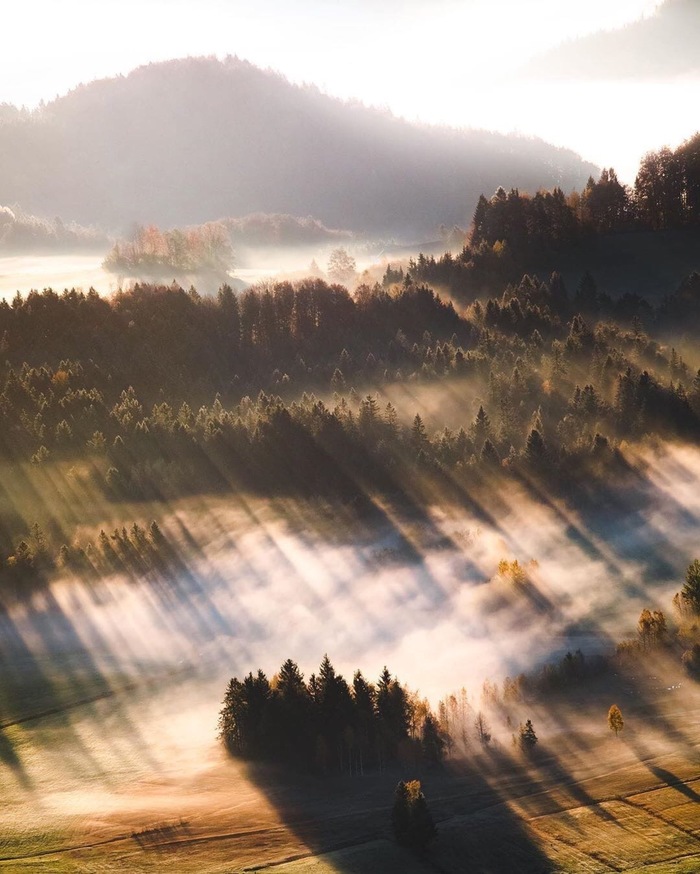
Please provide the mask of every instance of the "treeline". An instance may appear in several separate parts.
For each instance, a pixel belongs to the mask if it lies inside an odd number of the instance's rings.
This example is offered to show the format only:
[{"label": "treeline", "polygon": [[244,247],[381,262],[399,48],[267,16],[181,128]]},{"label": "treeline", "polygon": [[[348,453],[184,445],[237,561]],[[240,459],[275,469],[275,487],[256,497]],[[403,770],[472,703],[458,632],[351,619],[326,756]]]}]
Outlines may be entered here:
[{"label": "treeline", "polygon": [[501,186],[489,200],[481,194],[474,214],[471,235],[471,245],[476,248],[483,244],[491,247],[498,242],[505,243],[517,254],[529,249],[544,251],[574,243],[586,234],[600,234],[636,228],[658,230],[700,225],[700,132],[674,151],[664,148],[657,152],[650,152],[643,158],[632,190],[620,183],[613,169],[604,169],[596,182],[591,176],[581,193],[575,191],[567,196],[558,186],[551,191],[540,191],[531,196],[512,189],[507,193]]},{"label": "treeline", "polygon": [[162,276],[169,271],[187,274],[210,273],[225,276],[233,266],[234,256],[228,232],[224,224],[219,222],[210,222],[199,226],[182,229],[177,228],[164,231],[153,225],[137,228],[131,240],[117,242],[105,258],[103,265],[106,269],[119,274],[146,276]]},{"label": "treeline", "polygon": [[82,226],[74,222],[65,223],[61,218],[57,217],[50,221],[7,206],[0,206],[0,251],[7,254],[20,253],[30,251],[68,251],[105,249],[109,241],[105,234],[94,228]]},{"label": "treeline", "polygon": [[153,520],[147,529],[135,522],[130,528],[115,528],[110,534],[101,529],[96,541],[62,543],[47,535],[37,523],[33,524],[27,533],[12,546],[6,542],[6,532],[3,531],[3,546],[0,552],[0,597],[4,601],[10,598],[22,598],[46,583],[50,576],[58,571],[66,571],[87,579],[94,579],[115,573],[121,573],[136,578],[153,573],[162,573],[180,562],[178,549]]},{"label": "treeline", "polygon": [[295,662],[288,658],[271,680],[260,670],[240,680],[235,677],[228,683],[219,720],[219,735],[231,754],[247,759],[278,762],[321,773],[337,772],[360,775],[370,768],[383,769],[392,762],[437,764],[443,759],[446,742],[428,703],[406,689],[385,667],[376,684],[369,682],[358,669],[350,684],[336,671],[326,655],[317,672],[306,681]]},{"label": "treeline", "polygon": [[265,247],[306,246],[324,244],[339,244],[351,242],[355,237],[351,231],[328,228],[320,221],[310,216],[303,217],[277,213],[262,213],[258,212],[236,218],[228,217],[219,221],[228,230],[233,246]]},{"label": "treeline", "polygon": [[312,385],[327,387],[341,359],[349,377],[368,366],[372,373],[390,367],[399,336],[401,345],[421,342],[426,332],[441,342],[454,336],[463,346],[476,337],[471,325],[427,286],[408,284],[393,294],[363,286],[354,297],[341,285],[330,285],[320,279],[306,279],[294,284],[285,281],[252,289],[238,296],[225,284],[216,298],[199,296],[194,289],[139,284],[108,299],[93,292],[66,291],[60,295],[49,289],[0,302],[0,370],[6,361],[13,370],[46,365],[57,373],[64,361],[80,362],[83,374],[79,387],[99,389],[115,398],[130,384],[151,401],[165,396],[199,403],[219,392],[228,398],[292,383],[297,390]]},{"label": "treeline", "polygon": [[560,187],[538,191],[533,195],[499,187],[492,197],[480,196],[474,214],[468,241],[458,256],[447,255],[440,259],[422,257],[410,264],[410,273],[415,280],[446,285],[455,295],[471,300],[497,285],[521,275],[525,268],[555,262],[568,256],[584,243],[608,234],[635,230],[657,231],[700,227],[700,137],[700,132],[673,151],[667,148],[648,153],[642,160],[633,188],[622,185],[613,169],[604,169],[596,182],[591,176],[581,192],[574,191],[567,195]]}]

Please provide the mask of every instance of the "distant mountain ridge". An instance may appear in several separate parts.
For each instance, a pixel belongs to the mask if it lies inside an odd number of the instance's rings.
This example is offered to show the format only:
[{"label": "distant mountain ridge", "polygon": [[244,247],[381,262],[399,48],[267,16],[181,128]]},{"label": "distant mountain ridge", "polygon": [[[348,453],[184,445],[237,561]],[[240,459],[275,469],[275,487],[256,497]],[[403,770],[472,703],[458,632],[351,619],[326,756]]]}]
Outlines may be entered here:
[{"label": "distant mountain ridge", "polygon": [[663,79],[691,75],[700,76],[700,2],[696,0],[665,0],[652,15],[618,29],[597,32],[562,44],[532,59],[524,68],[525,73],[546,78],[624,79]]},{"label": "distant mountain ridge", "polygon": [[533,140],[478,131],[464,131],[415,125],[384,112],[325,96],[315,88],[294,86],[281,76],[238,59],[193,58],[142,66],[128,75],[84,84],[33,113],[0,111],[0,203],[18,203],[31,212],[123,230],[135,221],[171,225],[203,222],[222,215],[237,216],[258,212],[313,216],[329,226],[382,234],[424,234],[440,224],[468,223],[480,193],[504,183],[532,191],[544,186],[580,187],[598,169],[570,151]]}]

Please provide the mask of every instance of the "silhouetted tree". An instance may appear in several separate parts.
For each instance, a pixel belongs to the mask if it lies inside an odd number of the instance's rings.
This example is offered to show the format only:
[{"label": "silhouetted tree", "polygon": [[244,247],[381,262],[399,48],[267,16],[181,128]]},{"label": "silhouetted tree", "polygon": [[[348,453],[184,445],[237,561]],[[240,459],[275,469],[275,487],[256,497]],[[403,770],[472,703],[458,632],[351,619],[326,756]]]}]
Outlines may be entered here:
[{"label": "silhouetted tree", "polygon": [[424,758],[428,762],[434,764],[440,763],[444,758],[446,742],[442,736],[438,722],[431,714],[427,714],[423,724],[421,736],[421,746]]},{"label": "silhouetted tree", "polygon": [[401,781],[396,788],[392,813],[392,826],[395,837],[398,843],[421,852],[437,837],[437,831],[422,790],[420,781],[415,780],[407,782]]},{"label": "silhouetted tree", "polygon": [[525,723],[526,724],[520,726],[519,734],[519,738],[518,738],[521,749],[526,752],[531,752],[538,743],[538,739],[533,726],[532,722],[529,718]]},{"label": "silhouetted tree", "polygon": [[700,613],[700,560],[695,558],[688,567],[685,576],[685,582],[681,591],[681,598],[689,607],[695,613]]}]

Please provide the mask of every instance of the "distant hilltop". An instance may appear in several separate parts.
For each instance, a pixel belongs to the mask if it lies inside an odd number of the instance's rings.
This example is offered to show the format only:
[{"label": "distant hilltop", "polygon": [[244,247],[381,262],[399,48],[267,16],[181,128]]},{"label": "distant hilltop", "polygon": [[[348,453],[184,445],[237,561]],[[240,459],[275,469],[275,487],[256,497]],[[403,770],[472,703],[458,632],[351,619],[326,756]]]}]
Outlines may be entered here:
[{"label": "distant hilltop", "polygon": [[696,0],[666,0],[651,15],[614,30],[596,32],[562,44],[532,59],[523,69],[524,73],[549,79],[624,79],[628,80],[671,79],[681,76],[700,75],[700,52],[697,47],[700,30],[700,2]]},{"label": "distant hilltop", "polygon": [[312,215],[328,226],[405,238],[434,231],[441,224],[467,224],[481,192],[503,183],[532,191],[545,187],[580,188],[597,169],[571,151],[554,147],[536,139],[413,124],[385,112],[326,96],[314,87],[301,87],[239,59],[190,58],[143,66],[128,75],[85,84],[33,112],[2,106],[0,113],[0,203],[19,203],[30,212],[125,231],[134,222],[179,225],[259,212]]}]

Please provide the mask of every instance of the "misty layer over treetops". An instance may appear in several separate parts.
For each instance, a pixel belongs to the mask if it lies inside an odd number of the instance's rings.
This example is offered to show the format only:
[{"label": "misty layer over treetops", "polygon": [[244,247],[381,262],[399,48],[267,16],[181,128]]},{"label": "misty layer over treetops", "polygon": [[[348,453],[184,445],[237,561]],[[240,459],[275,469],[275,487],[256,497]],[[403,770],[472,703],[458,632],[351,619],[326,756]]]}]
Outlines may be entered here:
[{"label": "misty layer over treetops", "polygon": [[261,212],[313,216],[327,225],[376,234],[426,235],[442,223],[466,225],[480,191],[492,190],[505,178],[529,190],[557,184],[569,189],[583,184],[594,168],[570,152],[539,141],[482,132],[417,126],[364,106],[328,98],[313,88],[293,86],[279,76],[232,57],[223,62],[201,58],[148,65],[124,77],[99,81],[80,87],[32,113],[5,105],[0,113],[0,142],[4,156],[0,176],[4,203],[20,203],[27,211],[125,230],[134,221],[172,226]]}]

